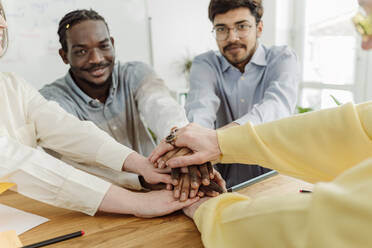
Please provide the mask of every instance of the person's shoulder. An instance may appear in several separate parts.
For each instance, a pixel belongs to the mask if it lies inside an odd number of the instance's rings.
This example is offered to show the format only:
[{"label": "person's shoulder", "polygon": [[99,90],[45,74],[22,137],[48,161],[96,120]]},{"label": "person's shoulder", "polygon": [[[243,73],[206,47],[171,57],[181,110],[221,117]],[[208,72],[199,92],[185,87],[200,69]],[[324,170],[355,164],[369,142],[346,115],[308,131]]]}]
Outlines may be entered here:
[{"label": "person's shoulder", "polygon": [[213,64],[219,61],[220,53],[217,51],[212,50],[205,52],[196,56],[195,57],[193,61],[200,62],[204,62],[208,63]]},{"label": "person's shoulder", "polygon": [[31,90],[36,90],[20,76],[15,73],[11,72],[1,72],[0,75],[1,86],[6,88],[9,91],[19,92],[19,90],[24,90],[22,89]]},{"label": "person's shoulder", "polygon": [[297,57],[295,53],[289,46],[285,45],[283,46],[273,46],[268,48],[264,46],[263,47],[265,51],[266,55],[266,60],[267,60],[269,64],[284,60],[285,59],[293,59],[295,62],[297,59]]},{"label": "person's shoulder", "polygon": [[141,85],[146,79],[147,78],[151,78],[156,76],[156,75],[152,68],[147,64],[143,62],[138,61],[134,61],[126,62],[124,63],[120,61],[116,63],[114,71],[118,78],[119,84],[123,84],[125,83],[127,85],[131,88],[137,89],[139,85]]},{"label": "person's shoulder", "polygon": [[211,68],[218,71],[221,67],[223,63],[222,60],[223,60],[223,56],[221,55],[219,51],[210,50],[195,57],[192,63],[193,66],[201,66],[202,68],[206,67]]},{"label": "person's shoulder", "polygon": [[144,62],[138,61],[134,61],[124,62],[118,61],[115,66],[116,67],[115,69],[119,71],[121,73],[132,73],[140,71],[145,71],[152,70],[151,67],[151,66]]},{"label": "person's shoulder", "polygon": [[66,109],[71,107],[71,103],[75,102],[73,97],[71,95],[73,94],[71,89],[69,85],[66,82],[65,77],[63,77],[58,79],[52,83],[45,85],[41,90],[40,88],[39,92],[45,99],[59,103],[62,107]]}]

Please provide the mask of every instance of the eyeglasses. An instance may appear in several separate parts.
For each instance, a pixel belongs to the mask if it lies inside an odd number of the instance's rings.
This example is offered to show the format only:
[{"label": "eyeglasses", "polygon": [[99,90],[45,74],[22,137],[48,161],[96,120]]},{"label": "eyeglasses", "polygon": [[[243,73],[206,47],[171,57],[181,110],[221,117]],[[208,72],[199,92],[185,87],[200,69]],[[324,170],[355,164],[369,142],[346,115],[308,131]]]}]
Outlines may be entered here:
[{"label": "eyeglasses", "polygon": [[240,38],[244,38],[248,36],[253,26],[253,25],[246,23],[240,23],[242,24],[237,24],[232,28],[230,28],[224,25],[214,27],[212,31],[214,38],[219,41],[224,41],[228,39],[230,31],[231,30],[233,30],[236,35]]},{"label": "eyeglasses", "polygon": [[365,15],[360,12],[354,16],[352,20],[358,33],[359,33],[363,36],[368,36],[372,35],[372,15]]}]

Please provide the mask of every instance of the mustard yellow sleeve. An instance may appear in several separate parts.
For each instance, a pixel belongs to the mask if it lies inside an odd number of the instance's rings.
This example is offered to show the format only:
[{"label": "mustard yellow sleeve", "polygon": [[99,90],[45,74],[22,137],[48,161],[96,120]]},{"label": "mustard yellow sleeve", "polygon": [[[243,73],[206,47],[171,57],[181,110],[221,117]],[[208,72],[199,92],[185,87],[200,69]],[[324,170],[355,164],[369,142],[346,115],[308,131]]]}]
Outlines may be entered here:
[{"label": "mustard yellow sleeve", "polygon": [[323,248],[335,247],[340,248],[356,247],[360,248],[369,247],[372,242],[372,236],[369,231],[372,220],[372,216],[370,196],[372,192],[372,160],[367,160],[347,170],[331,182],[316,184],[312,194],[303,194],[297,193],[279,196],[262,198],[253,200],[238,194],[224,194],[202,204],[195,213],[194,220],[201,234],[203,243],[206,248],[270,247],[281,248],[306,248],[310,247]]},{"label": "mustard yellow sleeve", "polygon": [[347,104],[337,108],[323,110],[294,116],[269,123],[253,126],[249,123],[245,125],[218,131],[218,140],[222,154],[221,163],[239,163],[256,164],[276,170],[281,173],[295,177],[310,182],[329,181],[350,167],[372,156],[372,144],[371,140],[372,130],[372,101],[359,105]]}]

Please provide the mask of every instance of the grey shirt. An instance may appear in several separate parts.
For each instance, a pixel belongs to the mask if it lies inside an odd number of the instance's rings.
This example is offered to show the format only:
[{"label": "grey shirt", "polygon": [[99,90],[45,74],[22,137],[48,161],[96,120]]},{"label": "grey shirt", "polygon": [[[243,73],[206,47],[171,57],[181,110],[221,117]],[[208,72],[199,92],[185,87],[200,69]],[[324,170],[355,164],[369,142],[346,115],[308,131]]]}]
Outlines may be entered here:
[{"label": "grey shirt", "polygon": [[218,128],[230,123],[235,122],[241,125],[250,122],[257,124],[270,121],[288,116],[293,112],[297,101],[298,75],[298,70],[296,55],[287,46],[267,48],[259,43],[256,51],[242,73],[227,61],[225,57],[218,52],[212,51],[202,54],[196,57],[193,62],[190,75],[190,90],[185,107],[189,121],[198,123],[206,127],[213,128]]},{"label": "grey shirt", "polygon": [[112,83],[108,98],[104,104],[95,99],[93,99],[83,92],[75,83],[69,73],[64,77],[57,80],[53,83],[43,87],[40,92],[46,99],[58,102],[65,110],[83,120],[90,120],[113,137],[120,143],[146,156],[154,149],[155,144],[152,138],[140,116],[142,116],[147,125],[160,139],[164,137],[173,126],[185,126],[187,122],[184,111],[170,95],[169,90],[148,65],[140,62],[131,62],[125,63],[117,62],[112,73]]},{"label": "grey shirt", "polygon": [[[57,80],[53,83],[43,87],[40,92],[46,99],[58,102],[63,109],[83,120],[93,121],[97,126],[112,136],[115,140],[124,145],[145,156],[149,155],[154,148],[155,144],[147,128],[148,126],[155,134],[159,140],[165,137],[173,126],[182,127],[188,123],[184,110],[171,96],[168,89],[163,82],[148,65],[140,62],[131,62],[125,63],[117,62],[114,67],[112,75],[112,84],[109,91],[109,96],[104,104],[95,99],[93,99],[83,92],[75,83],[69,72],[64,77]],[[86,165],[71,164],[76,167],[83,170],[125,187],[139,189],[138,177],[128,175],[132,173],[117,173],[107,168],[99,168]]]}]

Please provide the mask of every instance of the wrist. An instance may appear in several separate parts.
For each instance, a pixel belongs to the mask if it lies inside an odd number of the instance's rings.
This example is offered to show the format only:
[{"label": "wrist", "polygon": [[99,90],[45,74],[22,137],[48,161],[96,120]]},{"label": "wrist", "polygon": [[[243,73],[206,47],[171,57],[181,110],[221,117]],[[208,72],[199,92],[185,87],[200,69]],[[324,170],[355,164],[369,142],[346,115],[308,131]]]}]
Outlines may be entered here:
[{"label": "wrist", "polygon": [[130,153],[124,162],[124,163],[122,167],[122,171],[132,172],[138,174],[140,174],[141,169],[140,168],[143,163],[139,162],[142,160],[140,159],[144,159],[141,155],[136,152],[132,152],[131,155]]},{"label": "wrist", "polygon": [[112,185],[106,193],[98,209],[99,211],[112,213],[127,214],[135,214],[138,202],[137,197],[138,199],[137,193],[132,192],[123,188],[113,185]]}]

